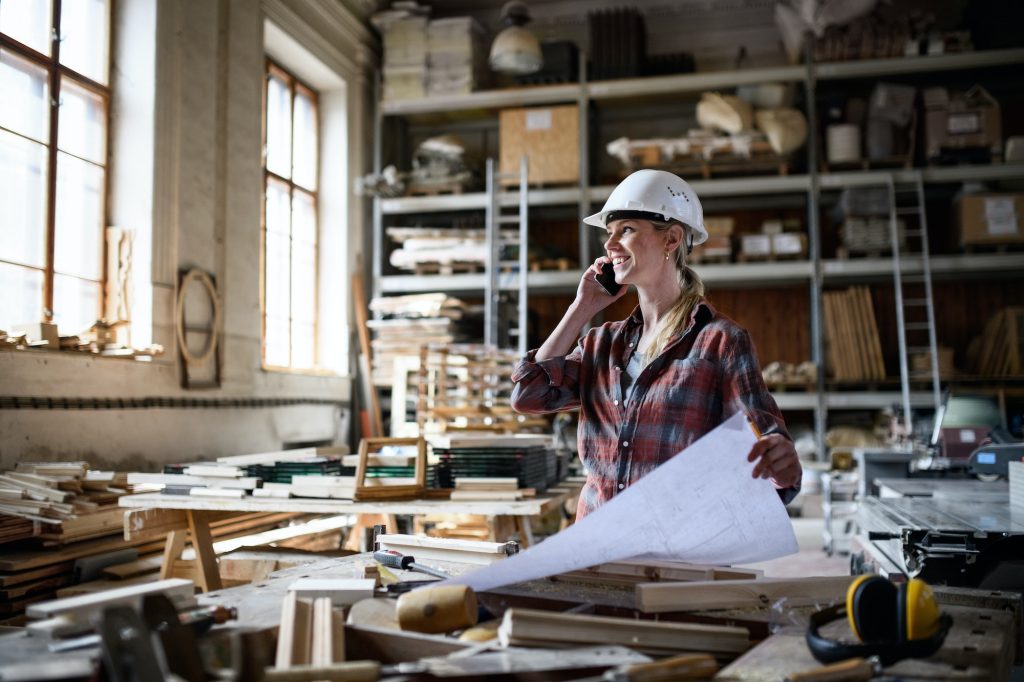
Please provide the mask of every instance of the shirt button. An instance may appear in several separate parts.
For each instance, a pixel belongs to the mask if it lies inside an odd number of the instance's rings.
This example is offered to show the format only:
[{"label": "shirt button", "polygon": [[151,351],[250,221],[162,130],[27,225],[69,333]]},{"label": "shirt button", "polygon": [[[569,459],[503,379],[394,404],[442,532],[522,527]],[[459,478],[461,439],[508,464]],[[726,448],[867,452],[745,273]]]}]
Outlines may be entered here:
[{"label": "shirt button", "polygon": [[624,489],[625,485],[624,483],[619,483],[618,485],[618,489],[620,490]]},{"label": "shirt button", "polygon": [[618,405],[619,403],[620,402],[616,399],[612,401],[614,405]]},{"label": "shirt button", "polygon": [[635,343],[631,342],[628,344],[631,349],[634,345],[634,344]]},{"label": "shirt button", "polygon": [[615,369],[617,371],[622,371],[622,370],[621,366],[615,366],[614,370]]},{"label": "shirt button", "polygon": [[627,447],[629,446],[629,442],[627,441],[623,441],[622,445],[623,447]]}]

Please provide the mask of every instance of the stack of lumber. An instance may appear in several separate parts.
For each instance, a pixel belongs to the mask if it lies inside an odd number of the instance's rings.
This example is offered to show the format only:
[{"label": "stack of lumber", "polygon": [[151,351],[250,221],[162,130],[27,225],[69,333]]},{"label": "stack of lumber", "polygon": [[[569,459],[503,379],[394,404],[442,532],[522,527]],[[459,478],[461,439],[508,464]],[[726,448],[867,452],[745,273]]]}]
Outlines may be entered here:
[{"label": "stack of lumber", "polygon": [[[491,434],[450,433],[432,436],[428,439],[438,460],[438,480],[442,487],[454,488],[452,499],[471,499],[456,493],[495,493],[486,499],[517,499],[544,492],[566,474],[564,460],[553,450],[551,436],[536,434]],[[513,498],[508,495],[517,491],[520,496]]]},{"label": "stack of lumber", "polygon": [[[118,498],[131,492],[125,473],[90,470],[85,462],[21,462],[12,470],[0,474],[0,513],[33,524],[32,535],[41,539],[47,544],[63,544],[120,533],[122,525],[122,512],[118,506]],[[19,524],[9,539],[6,532],[0,542],[24,538],[24,524]]]},{"label": "stack of lumber", "polygon": [[996,313],[986,324],[983,334],[971,342],[968,352],[970,362],[976,373],[985,377],[1008,376],[1018,376],[1024,373],[1024,307],[1007,307]]},{"label": "stack of lumber", "polygon": [[870,294],[868,287],[852,287],[844,291],[824,292],[823,301],[829,364],[833,378],[840,381],[869,381],[884,380],[886,375],[879,337]]},{"label": "stack of lumber", "polygon": [[[370,300],[369,309],[378,319],[367,321],[367,326],[372,332],[371,350],[373,382],[375,386],[391,387],[399,373],[411,362],[415,371],[422,344],[446,344],[478,335],[478,330],[473,329],[479,319],[479,314],[468,315],[469,307],[461,300],[439,292],[412,295],[380,297]],[[394,228],[412,230],[422,228]]]},{"label": "stack of lumber", "polygon": [[[75,583],[84,563],[102,564],[119,560],[122,569],[115,569],[113,562],[99,571],[111,578],[109,571],[114,571],[119,579],[133,579],[148,573],[152,579],[160,565],[160,553],[164,548],[167,530],[154,525],[126,540],[120,536],[88,540],[54,548],[20,545],[6,545],[0,556],[0,623],[17,623],[26,607],[35,602],[51,599]],[[211,522],[211,535],[217,542],[215,548],[227,552],[237,547],[219,544],[223,541],[269,531],[300,516],[293,513],[253,513],[221,516]],[[181,510],[138,510],[130,513],[148,513],[156,515],[185,515]],[[136,559],[124,559],[125,549],[134,549]]]}]

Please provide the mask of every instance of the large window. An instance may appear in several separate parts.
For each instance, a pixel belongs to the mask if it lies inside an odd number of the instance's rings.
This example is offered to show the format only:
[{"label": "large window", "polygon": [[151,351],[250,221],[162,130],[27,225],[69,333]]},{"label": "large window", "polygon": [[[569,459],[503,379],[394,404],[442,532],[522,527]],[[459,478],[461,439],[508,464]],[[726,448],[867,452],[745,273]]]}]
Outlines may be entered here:
[{"label": "large window", "polygon": [[317,367],[317,298],[318,200],[317,195],[319,134],[317,93],[276,64],[267,61],[264,103],[264,163],[265,191],[262,252],[263,364],[270,368],[312,369]]},{"label": "large window", "polygon": [[108,82],[110,9],[108,0],[1,0],[0,9],[0,237],[0,330],[22,322],[55,321],[62,334],[74,334],[89,328],[101,314],[107,172]]}]

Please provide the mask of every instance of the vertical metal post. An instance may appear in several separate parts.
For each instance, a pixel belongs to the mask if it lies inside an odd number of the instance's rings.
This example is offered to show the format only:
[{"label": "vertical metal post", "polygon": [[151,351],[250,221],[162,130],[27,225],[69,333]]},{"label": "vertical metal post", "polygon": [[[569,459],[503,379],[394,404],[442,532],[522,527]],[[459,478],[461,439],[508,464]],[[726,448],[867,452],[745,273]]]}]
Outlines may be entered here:
[{"label": "vertical metal post", "polygon": [[518,342],[518,352],[524,356],[528,349],[527,329],[528,325],[528,280],[529,274],[528,251],[529,218],[528,214],[529,202],[528,169],[529,165],[528,158],[525,154],[521,157],[520,169],[519,190],[519,265],[518,326],[519,331]]},{"label": "vertical metal post", "polygon": [[579,58],[578,80],[580,85],[578,101],[578,123],[579,139],[578,143],[579,157],[579,187],[578,208],[579,230],[579,255],[581,270],[586,268],[593,256],[591,252],[591,233],[594,228],[582,222],[584,218],[590,214],[589,177],[589,93],[586,74],[587,56],[581,51]]},{"label": "vertical metal post", "polygon": [[810,290],[810,318],[811,358],[817,368],[816,397],[814,413],[814,429],[816,450],[819,462],[827,457],[824,438],[827,427],[827,396],[825,388],[826,361],[825,363],[822,317],[822,296],[823,282],[819,212],[819,183],[817,137],[818,121],[816,115],[816,69],[814,61],[814,37],[809,31],[805,36],[805,59],[806,65],[805,94],[810,133],[807,139],[807,156],[809,184],[807,200],[809,258],[812,264],[812,278]]},{"label": "vertical metal post", "polygon": [[487,201],[485,217],[485,241],[488,257],[485,282],[485,308],[484,341],[485,345],[496,347],[498,336],[498,276],[500,267],[499,256],[500,240],[498,220],[499,212],[498,191],[494,159],[489,157],[486,162],[486,185]]},{"label": "vertical metal post", "polygon": [[[381,294],[381,283],[383,272],[382,264],[384,243],[383,234],[384,233],[381,200],[380,196],[374,196],[372,202],[372,227],[371,284],[372,297],[377,299]],[[381,104],[381,74],[378,68],[375,74],[374,83],[374,101],[373,106],[374,124],[373,172],[378,175],[381,171],[382,157],[382,138],[383,118]]]}]

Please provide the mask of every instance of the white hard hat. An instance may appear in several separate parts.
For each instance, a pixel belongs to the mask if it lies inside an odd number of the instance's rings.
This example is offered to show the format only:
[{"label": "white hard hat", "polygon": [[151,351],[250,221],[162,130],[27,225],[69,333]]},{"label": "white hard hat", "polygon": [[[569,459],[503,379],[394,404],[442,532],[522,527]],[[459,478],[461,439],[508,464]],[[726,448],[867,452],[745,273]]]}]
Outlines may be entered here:
[{"label": "white hard hat", "polygon": [[648,169],[636,171],[623,180],[612,192],[601,211],[584,219],[585,224],[606,228],[608,222],[627,217],[642,218],[664,221],[678,221],[684,224],[690,233],[694,245],[703,243],[708,236],[704,223],[703,210],[699,199],[689,184],[674,174],[667,171]]}]

